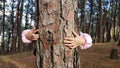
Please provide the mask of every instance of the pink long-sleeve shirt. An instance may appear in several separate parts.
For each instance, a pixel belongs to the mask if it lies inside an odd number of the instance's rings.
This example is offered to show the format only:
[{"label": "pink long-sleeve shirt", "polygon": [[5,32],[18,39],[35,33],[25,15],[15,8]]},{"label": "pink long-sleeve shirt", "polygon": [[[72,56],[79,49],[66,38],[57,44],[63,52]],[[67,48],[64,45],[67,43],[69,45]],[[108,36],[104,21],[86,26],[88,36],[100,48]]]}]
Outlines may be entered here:
[{"label": "pink long-sleeve shirt", "polygon": [[81,49],[87,49],[91,47],[92,45],[92,39],[90,35],[89,34],[80,32],[80,36],[84,38],[85,40],[85,44],[84,45],[80,45]]},{"label": "pink long-sleeve shirt", "polygon": [[[80,32],[80,36],[84,38],[85,40],[85,44],[84,45],[80,45],[80,48],[83,49],[87,49],[91,47],[92,45],[92,39],[90,35],[89,34]],[[22,34],[22,39],[23,43],[31,43],[33,41],[28,39],[27,39],[25,35],[26,35],[26,32],[27,34],[30,30],[31,29],[27,29],[23,31]]]},{"label": "pink long-sleeve shirt", "polygon": [[23,31],[22,34],[22,39],[23,43],[31,43],[32,41],[28,39],[27,39],[25,35],[31,30],[29,29],[27,29]]}]

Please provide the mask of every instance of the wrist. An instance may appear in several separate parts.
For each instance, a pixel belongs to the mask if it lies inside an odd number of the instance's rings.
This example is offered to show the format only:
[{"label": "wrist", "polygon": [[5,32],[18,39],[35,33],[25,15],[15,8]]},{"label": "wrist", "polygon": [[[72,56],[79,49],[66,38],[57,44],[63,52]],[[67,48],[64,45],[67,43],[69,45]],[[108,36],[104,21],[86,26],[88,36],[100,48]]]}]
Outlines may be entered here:
[{"label": "wrist", "polygon": [[32,41],[27,38],[26,35],[29,31],[32,31],[28,29],[26,31],[25,29],[22,33],[22,39],[23,43],[31,43]]},{"label": "wrist", "polygon": [[84,44],[80,46],[82,50],[83,49],[86,49],[91,47],[92,45],[92,39],[90,35],[85,33],[80,36],[83,37],[85,41],[84,40]]},{"label": "wrist", "polygon": [[86,42],[86,39],[83,37],[81,41],[83,43],[80,45],[84,46]]}]

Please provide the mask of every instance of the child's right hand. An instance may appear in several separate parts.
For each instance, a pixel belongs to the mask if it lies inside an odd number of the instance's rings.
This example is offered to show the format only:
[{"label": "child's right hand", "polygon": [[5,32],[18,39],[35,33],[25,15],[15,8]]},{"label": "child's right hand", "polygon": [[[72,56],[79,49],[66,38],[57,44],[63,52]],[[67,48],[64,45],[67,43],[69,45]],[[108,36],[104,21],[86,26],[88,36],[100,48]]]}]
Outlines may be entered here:
[{"label": "child's right hand", "polygon": [[32,41],[34,41],[38,39],[39,38],[39,34],[34,34],[39,31],[37,30],[39,29],[32,28],[34,29],[31,29],[27,34],[26,32],[26,36],[25,34],[26,38]]},{"label": "child's right hand", "polygon": [[78,46],[86,44],[85,43],[85,39],[82,37],[78,35],[80,34],[77,34],[77,33],[73,31],[73,35],[76,37],[73,37],[75,38],[65,37],[64,41],[64,45],[65,45],[70,48],[76,48]]}]

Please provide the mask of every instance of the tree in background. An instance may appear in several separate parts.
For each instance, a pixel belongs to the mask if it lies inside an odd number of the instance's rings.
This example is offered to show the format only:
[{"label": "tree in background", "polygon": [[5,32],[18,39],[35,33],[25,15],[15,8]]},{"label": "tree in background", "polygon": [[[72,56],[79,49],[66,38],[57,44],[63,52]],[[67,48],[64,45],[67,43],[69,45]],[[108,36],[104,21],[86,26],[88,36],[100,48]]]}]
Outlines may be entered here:
[{"label": "tree in background", "polygon": [[98,42],[103,42],[103,26],[102,28],[103,24],[103,18],[102,5],[102,0],[98,0],[99,5],[98,10],[99,8],[99,14],[98,27]]},{"label": "tree in background", "polygon": [[[101,42],[108,42],[108,43],[112,41],[116,42],[119,41],[120,37],[120,6],[119,8],[120,1],[118,0],[102,0],[102,2],[99,0],[78,0],[78,14],[76,14],[76,16],[78,15],[78,20],[76,20],[79,25],[76,26],[79,27],[78,31],[80,31],[80,29],[83,33],[84,31],[88,33],[92,36],[93,40],[94,43]],[[36,12],[39,12],[34,14],[35,10],[34,9],[36,4],[34,4],[34,0],[24,0],[23,10],[20,9],[22,3],[20,4],[19,5],[19,11],[17,7],[18,2],[23,0],[0,0],[1,4],[0,2],[0,51],[1,53],[4,49],[1,48],[5,48],[6,55],[7,53],[11,53],[11,51],[15,53],[19,51],[21,49],[19,49],[22,42],[18,41],[18,37],[20,41],[20,37],[19,37],[22,30],[32,28],[34,20],[36,21],[35,25],[37,28],[40,27],[36,25],[40,25],[39,22],[40,16],[39,11]],[[31,50],[32,47],[28,45],[31,45],[29,44],[23,44],[22,50],[25,51]],[[21,23],[17,23],[17,16],[19,17],[19,22]],[[17,10],[20,13],[19,16],[17,14]],[[18,48],[18,42],[20,43]],[[16,26],[19,25],[21,24],[21,26]],[[42,8],[37,7],[40,9]],[[23,16],[20,16],[21,14]],[[34,17],[35,15],[36,17],[36,18]],[[5,5],[4,3],[5,1]],[[21,17],[22,19],[20,19]],[[4,34],[4,38],[3,36]],[[14,38],[14,42],[13,40]],[[66,1],[65,2],[66,4]],[[2,43],[3,42],[5,43]],[[31,49],[28,49],[29,48]],[[21,22],[20,21],[21,20]]]},{"label": "tree in background", "polygon": [[83,26],[83,32],[87,32],[87,27],[85,26],[87,26],[86,22],[87,24],[86,12],[86,2],[88,1],[84,0],[83,1],[83,7],[82,18],[83,22],[82,20]]},{"label": "tree in background", "polygon": [[1,50],[2,48],[1,54],[4,54],[5,53],[5,49],[4,42],[5,44],[4,40],[5,42],[4,38],[5,34],[4,36],[5,28],[5,2],[7,1],[3,1],[3,18],[1,19],[3,19],[2,23],[3,21],[2,26],[2,43],[1,47],[2,45]]}]

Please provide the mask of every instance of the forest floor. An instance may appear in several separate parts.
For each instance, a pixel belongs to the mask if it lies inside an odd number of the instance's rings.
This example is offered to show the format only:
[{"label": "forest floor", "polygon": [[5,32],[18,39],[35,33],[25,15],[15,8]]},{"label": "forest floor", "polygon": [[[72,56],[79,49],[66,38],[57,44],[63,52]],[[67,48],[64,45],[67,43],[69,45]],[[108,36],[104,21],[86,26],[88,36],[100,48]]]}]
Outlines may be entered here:
[{"label": "forest floor", "polygon": [[[94,44],[91,48],[84,50],[79,51],[81,52],[80,59],[81,57],[81,68],[120,68],[120,51],[119,53],[120,49],[120,46],[116,46],[118,45],[115,43],[96,43],[98,44]],[[118,51],[118,59],[110,59],[111,48],[112,49],[117,49]]]},{"label": "forest floor", "polygon": [[[81,62],[81,68],[120,68],[120,58],[116,59],[109,59],[110,54],[111,50],[111,49],[116,48],[119,50],[120,48],[117,48],[119,47],[115,44],[117,43],[96,43],[98,44],[94,44],[91,48],[85,50],[81,50],[80,52],[81,56],[80,54]],[[30,53],[14,54],[15,55],[0,56],[0,68],[36,68],[35,61],[35,57],[32,53],[31,51]],[[119,54],[120,56],[120,53]]]},{"label": "forest floor", "polygon": [[10,55],[4,56],[0,56],[0,68],[36,68],[35,60],[35,56],[31,53],[33,52],[24,52],[26,53],[18,54]]}]

